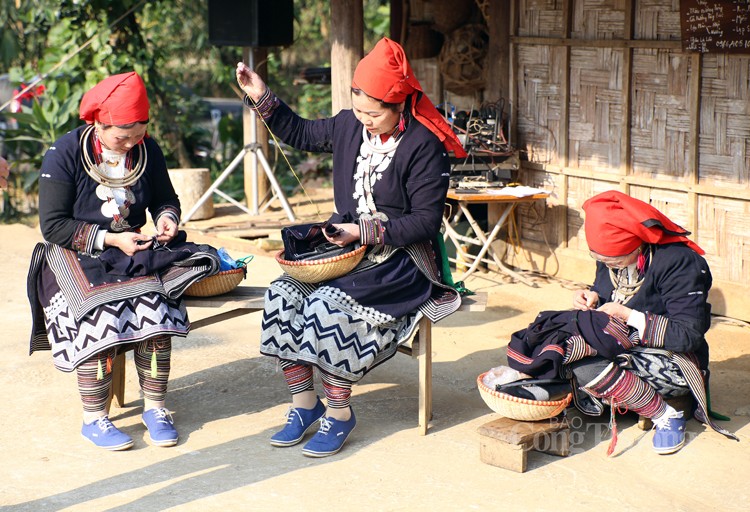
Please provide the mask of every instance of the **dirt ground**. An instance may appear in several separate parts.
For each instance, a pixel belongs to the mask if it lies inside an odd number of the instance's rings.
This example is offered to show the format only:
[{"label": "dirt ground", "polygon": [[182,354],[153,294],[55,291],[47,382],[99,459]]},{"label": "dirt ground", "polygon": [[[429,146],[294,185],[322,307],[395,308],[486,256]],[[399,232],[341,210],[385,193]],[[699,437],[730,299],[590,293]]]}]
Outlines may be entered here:
[{"label": "dirt ground", "polygon": [[[458,510],[552,511],[653,510],[750,510],[750,371],[750,326],[717,317],[708,335],[711,347],[713,408],[732,417],[724,426],[738,434],[740,442],[729,440],[693,420],[688,423],[688,443],[677,455],[659,456],[651,450],[651,433],[639,430],[634,415],[618,419],[619,441],[614,456],[605,455],[610,437],[606,418],[583,418],[570,410],[572,453],[568,458],[530,452],[528,472],[521,474],[484,464],[479,459],[479,426],[498,417],[482,402],[475,385],[476,375],[505,362],[504,348],[512,332],[526,326],[540,310],[567,308],[571,298],[571,284],[537,278],[538,288],[492,280],[480,273],[467,282],[471,289],[490,292],[487,312],[458,312],[433,328],[434,416],[427,437],[417,435],[417,360],[401,354],[372,372],[354,388],[353,404],[358,420],[357,427],[341,453],[318,461],[301,456],[300,447],[272,448],[267,440],[283,423],[289,401],[281,373],[273,361],[258,354],[260,312],[197,330],[175,342],[168,403],[181,436],[179,444],[169,449],[150,446],[140,421],[141,403],[132,359],[128,361],[125,407],[113,410],[112,421],[136,441],[131,451],[111,453],[94,448],[80,437],[81,416],[74,375],[54,370],[49,353],[28,354],[30,317],[25,288],[29,256],[40,235],[37,229],[18,224],[0,226],[1,325],[0,352],[0,383],[6,400],[0,422],[0,504],[3,510],[25,511],[236,510]],[[259,255],[250,263],[247,285],[264,285],[281,272],[272,257]]]}]

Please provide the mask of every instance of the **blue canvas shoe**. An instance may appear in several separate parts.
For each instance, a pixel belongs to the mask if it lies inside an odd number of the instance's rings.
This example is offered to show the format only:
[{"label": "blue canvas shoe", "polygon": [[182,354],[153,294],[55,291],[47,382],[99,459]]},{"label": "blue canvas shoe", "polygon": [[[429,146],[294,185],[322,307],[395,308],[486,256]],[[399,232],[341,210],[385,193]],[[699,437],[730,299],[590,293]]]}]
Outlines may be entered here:
[{"label": "blue canvas shoe", "polygon": [[685,437],[686,421],[681,410],[666,414],[657,420],[653,420],[655,428],[655,432],[653,440],[653,448],[659,454],[669,454],[677,452],[685,443]]},{"label": "blue canvas shoe", "polygon": [[107,416],[103,416],[88,424],[84,423],[81,432],[82,436],[97,446],[112,451],[117,451],[126,450],[133,446],[133,440],[126,434],[117,429],[111,422]]},{"label": "blue canvas shoe", "polygon": [[151,442],[156,446],[167,447],[176,445],[178,441],[178,433],[174,427],[174,421],[169,411],[164,408],[155,408],[144,412],[142,416],[142,421],[148,430]]},{"label": "blue canvas shoe", "polygon": [[302,452],[305,456],[318,458],[332,455],[338,452],[343,446],[345,442],[356,425],[356,419],[353,410],[351,417],[348,421],[343,421],[332,418],[322,418],[320,429],[310,441],[303,447]]},{"label": "blue canvas shoe", "polygon": [[287,447],[295,445],[299,443],[310,428],[320,419],[324,416],[326,407],[318,397],[314,409],[307,409],[290,407],[286,416],[287,422],[284,428],[272,436],[270,441],[271,445],[278,447]]}]

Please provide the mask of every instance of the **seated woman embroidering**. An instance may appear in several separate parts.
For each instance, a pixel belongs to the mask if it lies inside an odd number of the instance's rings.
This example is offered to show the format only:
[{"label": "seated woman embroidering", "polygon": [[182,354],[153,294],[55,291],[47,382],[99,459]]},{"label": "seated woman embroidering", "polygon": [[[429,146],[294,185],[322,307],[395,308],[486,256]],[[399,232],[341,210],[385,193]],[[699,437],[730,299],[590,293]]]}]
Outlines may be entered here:
[{"label": "seated woman embroidering", "polygon": [[[178,231],[180,204],[168,174],[165,158],[158,144],[147,133],[149,106],[145,84],[136,71],[109,76],[85,93],[80,104],[80,117],[86,124],[62,136],[47,150],[39,173],[39,225],[46,242],[36,245],[29,270],[28,291],[33,320],[30,352],[51,349],[55,367],[65,372],[75,372],[83,410],[82,437],[96,446],[111,451],[125,450],[134,445],[132,438],[112,425],[107,410],[111,390],[113,361],[117,354],[132,348],[144,404],[142,420],[154,445],[168,447],[178,443],[178,433],[165,403],[171,360],[172,336],[186,337],[191,326],[180,296],[190,284],[219,270],[219,258],[214,249],[185,242],[185,231]],[[152,236],[141,232],[149,212],[157,234]]]},{"label": "seated woman embroidering", "polygon": [[[537,378],[572,378],[575,406],[588,415],[600,415],[603,411],[603,403],[610,405],[613,423],[616,411],[630,410],[651,419],[656,427],[652,447],[659,455],[677,452],[685,444],[686,417],[667,403],[664,399],[692,394],[696,402],[695,417],[728,437],[737,438],[711,422],[707,393],[709,353],[705,335],[709,328],[711,305],[707,302],[712,277],[702,249],[686,236],[690,234],[652,206],[614,190],[595,195],[584,203],[586,240],[597,266],[593,287],[575,292],[572,311],[545,311],[527,328],[513,334],[507,350],[508,366]],[[615,430],[608,452],[612,453],[616,439]]]},{"label": "seated woman embroidering", "polygon": [[[422,91],[400,45],[384,37],[356,68],[352,84],[352,110],[343,110],[330,119],[303,120],[273,94],[257,74],[240,62],[236,71],[238,83],[247,95],[246,102],[258,110],[272,131],[285,142],[304,151],[332,152],[335,212],[329,220],[334,229],[325,238],[340,247],[358,243],[368,247],[366,257],[352,273],[314,285],[298,281],[286,274],[274,281],[267,292],[262,325],[261,353],[278,358],[293,399],[285,428],[271,437],[271,445],[279,447],[294,446],[320,420],[320,430],[302,449],[304,456],[324,457],[338,452],[357,423],[350,406],[351,386],[373,368],[394,355],[399,344],[409,339],[423,313],[435,322],[459,308],[461,299],[454,289],[443,285],[433,243],[439,233],[450,170],[448,151],[465,154],[454,132]],[[317,398],[313,385],[313,367],[319,368],[327,404]]]}]

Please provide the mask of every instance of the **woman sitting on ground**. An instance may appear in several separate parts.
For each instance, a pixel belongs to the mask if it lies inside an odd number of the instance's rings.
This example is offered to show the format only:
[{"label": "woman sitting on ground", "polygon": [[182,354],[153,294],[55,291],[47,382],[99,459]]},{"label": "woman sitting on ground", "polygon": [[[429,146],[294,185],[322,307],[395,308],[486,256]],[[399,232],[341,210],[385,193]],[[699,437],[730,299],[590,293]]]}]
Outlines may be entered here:
[{"label": "woman sitting on ground", "polygon": [[655,426],[653,448],[659,455],[677,452],[685,442],[686,417],[667,403],[664,399],[692,394],[697,401],[696,418],[728,436],[734,437],[710,422],[705,388],[708,382],[709,349],[705,337],[711,322],[708,298],[712,277],[702,249],[687,237],[690,233],[675,224],[653,206],[616,191],[607,191],[584,202],[586,240],[597,266],[593,287],[575,292],[572,311],[543,311],[527,329],[514,333],[507,351],[509,366],[538,378],[573,377],[575,404],[585,414],[596,415],[603,413],[602,401],[610,405],[613,420],[616,411],[630,410],[652,420]]}]

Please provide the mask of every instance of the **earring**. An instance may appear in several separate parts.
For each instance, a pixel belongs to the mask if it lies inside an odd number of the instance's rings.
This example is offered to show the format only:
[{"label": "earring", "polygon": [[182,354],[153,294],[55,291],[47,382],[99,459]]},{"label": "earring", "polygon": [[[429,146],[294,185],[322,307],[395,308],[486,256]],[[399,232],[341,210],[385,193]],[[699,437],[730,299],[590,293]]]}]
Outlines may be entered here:
[{"label": "earring", "polygon": [[400,116],[398,126],[399,131],[403,132],[404,130],[405,132],[405,119],[402,111],[400,114]]}]

